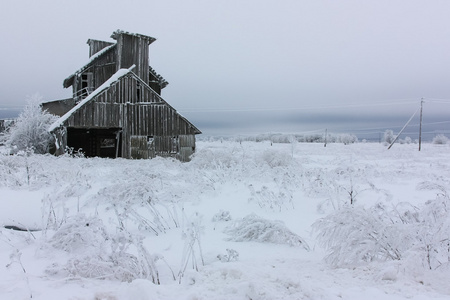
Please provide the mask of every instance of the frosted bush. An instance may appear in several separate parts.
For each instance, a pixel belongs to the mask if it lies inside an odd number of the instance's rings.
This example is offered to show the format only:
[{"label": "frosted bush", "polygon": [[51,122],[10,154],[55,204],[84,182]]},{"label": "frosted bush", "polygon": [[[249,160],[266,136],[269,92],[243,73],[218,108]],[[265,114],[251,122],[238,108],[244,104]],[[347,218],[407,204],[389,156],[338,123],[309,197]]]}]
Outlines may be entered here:
[{"label": "frosted bush", "polygon": [[47,268],[46,272],[51,275],[57,275],[67,277],[74,277],[104,279],[112,279],[129,282],[136,279],[148,279],[155,283],[159,283],[159,278],[155,263],[160,257],[149,254],[143,245],[143,238],[126,232],[122,232],[115,234],[109,234],[100,219],[89,217],[80,214],[68,219],[47,242],[55,248],[62,250],[68,253],[68,258],[66,263],[61,265],[57,263],[53,264]]},{"label": "frosted bush", "polygon": [[[128,223],[132,223],[136,225],[139,230],[144,230],[149,231],[157,235],[164,232],[173,226],[178,227],[177,208],[173,203],[163,203],[157,194],[156,183],[152,180],[156,180],[155,175],[149,174],[140,174],[137,176],[135,172],[127,180],[123,179],[106,188],[101,189],[95,197],[98,203],[106,206],[106,210],[114,213],[118,228],[127,229]],[[129,172],[124,169],[124,173]],[[161,179],[162,178],[158,178],[158,183]]]},{"label": "frosted bush", "polygon": [[80,214],[66,220],[68,221],[60,227],[50,240],[50,244],[55,248],[70,252],[98,250],[103,251],[104,242],[108,236],[100,219],[87,217],[81,214]]},{"label": "frosted bush", "polygon": [[203,255],[202,251],[201,242],[201,234],[203,233],[204,229],[202,225],[202,216],[196,213],[189,219],[186,218],[186,223],[182,233],[182,237],[185,241],[182,257],[182,261],[180,269],[178,275],[178,279],[180,283],[185,274],[187,268],[190,262],[194,270],[198,271],[198,258],[199,256],[203,266],[204,264]]},{"label": "frosted bush", "polygon": [[255,190],[254,186],[249,184],[249,188],[251,192],[251,197],[249,198],[249,202],[255,202],[262,208],[266,208],[275,211],[282,211],[282,209],[294,209],[292,191],[285,187],[273,190],[266,186],[262,186],[261,189]]},{"label": "frosted bush", "polygon": [[53,141],[53,136],[48,131],[48,127],[58,118],[42,110],[40,105],[41,97],[34,95],[28,99],[27,105],[25,107],[23,112],[19,116],[10,130],[10,135],[7,144],[17,151],[31,149],[36,153],[40,154],[47,153]]},{"label": "frosted bush", "polygon": [[236,166],[240,164],[242,156],[241,150],[237,148],[227,149],[223,150],[215,149],[213,151],[209,149],[203,149],[198,151],[193,155],[192,164],[203,168],[222,169],[228,169]]},{"label": "frosted bush", "polygon": [[271,221],[260,217],[254,214],[251,214],[239,220],[235,221],[232,225],[227,227],[224,232],[231,236],[228,240],[238,242],[247,242],[252,241],[264,243],[285,244],[292,246],[300,247],[300,246],[309,251],[309,247],[305,241],[299,236],[291,231],[280,221]]},{"label": "frosted bush", "polygon": [[281,151],[271,150],[265,150],[262,155],[261,159],[268,164],[271,168],[280,167],[285,167],[291,164],[293,160],[292,156],[286,153]]},{"label": "frosted bush", "polygon": [[411,243],[404,243],[404,240],[409,240],[409,237],[400,232],[391,224],[385,224],[381,218],[373,211],[368,211],[363,208],[350,206],[335,212],[324,218],[317,221],[313,224],[313,229],[318,232],[317,237],[319,244],[329,251],[325,259],[329,263],[336,266],[343,266],[369,262],[374,261],[397,260],[401,259],[401,254],[403,247],[407,247]]},{"label": "frosted bush", "polygon": [[230,221],[232,219],[229,211],[225,211],[221,210],[220,212],[215,214],[212,219],[213,222],[225,221]]},{"label": "frosted bush", "polygon": [[449,253],[450,247],[450,201],[449,196],[441,186],[435,186],[424,183],[418,188],[435,189],[439,191],[436,199],[429,201],[420,209],[406,203],[400,203],[391,210],[379,204],[369,209],[358,207],[346,207],[333,213],[326,217],[315,222],[312,227],[317,234],[318,243],[326,249],[328,253],[324,260],[335,266],[345,266],[361,264],[376,261],[398,260],[409,264],[413,262],[428,269],[436,269],[443,265],[450,265],[450,259]]},{"label": "frosted bush", "polygon": [[239,258],[239,254],[236,250],[232,249],[226,249],[227,253],[228,254],[219,254],[217,257],[220,261],[225,262],[237,261]]},{"label": "frosted bush", "polygon": [[447,144],[449,140],[446,136],[442,134],[439,134],[433,138],[432,143],[435,144]]}]

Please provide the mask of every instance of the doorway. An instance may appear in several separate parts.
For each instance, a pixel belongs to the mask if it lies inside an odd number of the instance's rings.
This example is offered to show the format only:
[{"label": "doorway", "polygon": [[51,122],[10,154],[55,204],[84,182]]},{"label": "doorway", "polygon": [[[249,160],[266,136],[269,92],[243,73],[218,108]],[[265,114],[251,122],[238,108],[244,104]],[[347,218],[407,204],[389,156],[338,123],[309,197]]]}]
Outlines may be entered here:
[{"label": "doorway", "polygon": [[103,128],[99,129],[85,128],[73,128],[69,127],[67,130],[67,146],[75,151],[82,151],[86,157],[93,157],[116,158],[122,156],[121,145],[121,128]]}]

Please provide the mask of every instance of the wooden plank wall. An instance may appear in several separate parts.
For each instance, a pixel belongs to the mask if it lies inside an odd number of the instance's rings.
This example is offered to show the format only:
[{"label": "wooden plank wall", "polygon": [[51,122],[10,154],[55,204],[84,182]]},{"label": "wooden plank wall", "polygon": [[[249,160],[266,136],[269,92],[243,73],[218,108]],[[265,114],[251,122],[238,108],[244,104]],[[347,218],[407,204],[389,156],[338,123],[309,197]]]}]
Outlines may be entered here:
[{"label": "wooden plank wall", "polygon": [[148,41],[137,36],[125,34],[123,34],[118,37],[117,42],[118,69],[125,68],[130,68],[134,64],[136,65],[135,72],[137,76],[147,83],[149,82],[149,46]]},{"label": "wooden plank wall", "polygon": [[[195,149],[195,129],[183,118],[154,91],[147,85],[132,75],[127,75],[79,109],[67,120],[65,125],[69,127],[94,128],[122,128],[122,156],[129,158],[144,158],[152,155],[143,153],[148,150],[147,146],[142,137],[153,137],[155,141],[155,154],[163,156],[183,156],[178,158],[185,161]],[[176,153],[172,149],[177,149]]]},{"label": "wooden plank wall", "polygon": [[95,62],[80,74],[79,74],[74,78],[73,87],[73,94],[76,95],[80,94],[80,90],[82,89],[81,78],[82,74],[89,73],[93,73],[93,85],[92,90],[96,89],[100,86],[107,80],[115,73],[117,72],[116,62],[116,54],[114,49],[112,49],[95,60]]}]

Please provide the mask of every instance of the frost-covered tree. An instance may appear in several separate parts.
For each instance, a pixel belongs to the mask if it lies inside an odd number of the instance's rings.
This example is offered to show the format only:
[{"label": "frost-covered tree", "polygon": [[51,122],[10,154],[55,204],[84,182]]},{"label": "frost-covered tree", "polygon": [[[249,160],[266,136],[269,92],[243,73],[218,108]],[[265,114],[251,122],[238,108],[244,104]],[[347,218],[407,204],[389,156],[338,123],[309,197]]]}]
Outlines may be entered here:
[{"label": "frost-covered tree", "polygon": [[385,143],[390,144],[394,141],[395,137],[393,131],[389,129],[384,132],[384,136],[383,139]]},{"label": "frost-covered tree", "polygon": [[55,121],[57,117],[48,113],[48,112],[42,110],[41,105],[40,105],[42,97],[36,94],[27,99],[27,103],[24,109],[19,116],[10,130],[10,134],[7,143],[10,146],[16,151],[31,149],[35,153],[41,154],[49,152],[49,145],[53,142],[53,137],[47,130],[50,125]]},{"label": "frost-covered tree", "polygon": [[442,134],[439,134],[435,136],[432,141],[433,144],[447,144],[449,140],[446,136]]},{"label": "frost-covered tree", "polygon": [[338,140],[342,143],[346,145],[352,144],[358,142],[358,138],[354,135],[352,134],[348,134],[347,133],[339,135]]}]

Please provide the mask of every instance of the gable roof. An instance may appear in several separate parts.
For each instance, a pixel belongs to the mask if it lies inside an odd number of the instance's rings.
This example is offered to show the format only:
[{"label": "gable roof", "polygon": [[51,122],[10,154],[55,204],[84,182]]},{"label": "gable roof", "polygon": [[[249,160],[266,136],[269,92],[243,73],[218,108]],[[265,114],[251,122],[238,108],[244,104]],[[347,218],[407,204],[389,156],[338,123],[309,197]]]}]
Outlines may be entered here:
[{"label": "gable roof", "polygon": [[[64,122],[72,116],[75,112],[95,98],[98,95],[105,90],[111,87],[112,84],[118,81],[123,77],[129,74],[131,74],[144,85],[148,88],[152,90],[150,86],[141,79],[134,73],[131,71],[135,68],[135,64],[128,69],[120,69],[104,83],[85,98],[65,114],[53,123],[48,129],[49,132],[51,132],[63,125]],[[162,102],[177,113],[181,119],[185,121],[189,126],[193,128],[195,134],[201,134],[201,131],[178,112],[170,105],[163,99],[161,98]]]},{"label": "gable roof", "polygon": [[84,105],[92,100],[92,99],[103,91],[110,87],[113,83],[117,81],[122,77],[131,72],[135,68],[135,64],[128,69],[121,69],[119,70],[99,87],[90,94],[86,98],[81,101],[69,111],[57,120],[49,127],[48,131],[51,132],[62,125],[71,115]]},{"label": "gable roof", "polygon": [[159,74],[150,66],[149,67],[149,73],[153,75],[157,80],[162,89],[166,87],[169,83]]},{"label": "gable roof", "polygon": [[117,45],[118,44],[115,44],[108,46],[91,56],[88,62],[82,67],[76,71],[71,75],[65,79],[63,83],[63,87],[66,88],[70,87],[73,83],[75,76],[76,76],[84,71],[96,60],[100,57],[109,52],[113,50]]}]

